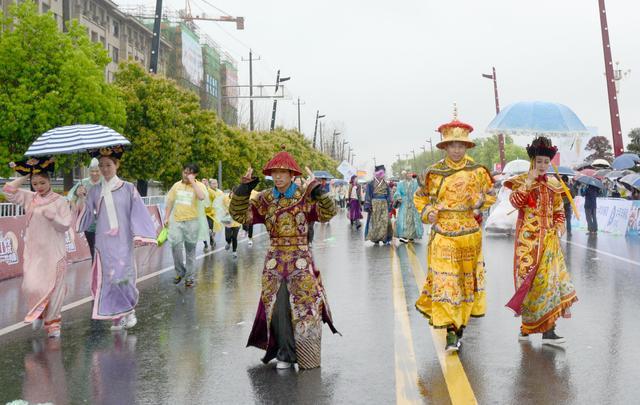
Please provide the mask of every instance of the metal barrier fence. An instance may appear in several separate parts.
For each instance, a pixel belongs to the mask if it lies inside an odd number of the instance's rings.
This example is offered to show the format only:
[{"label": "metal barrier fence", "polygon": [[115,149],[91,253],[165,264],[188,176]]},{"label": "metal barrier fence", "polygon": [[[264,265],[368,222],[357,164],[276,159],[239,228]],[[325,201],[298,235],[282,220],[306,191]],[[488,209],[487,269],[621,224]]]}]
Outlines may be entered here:
[{"label": "metal barrier fence", "polygon": [[6,217],[19,216],[24,215],[24,211],[22,207],[11,203],[0,203],[0,217]]},{"label": "metal barrier fence", "polygon": [[165,196],[163,195],[159,195],[155,196],[150,196],[142,197],[142,199],[145,205],[159,205],[164,204],[165,200]]},{"label": "metal barrier fence", "polygon": [[[21,206],[10,203],[0,203],[0,217],[11,217],[20,216],[24,215],[24,210]],[[163,204],[165,199],[164,195],[159,196],[152,196],[142,197],[144,204],[148,206],[153,205]]]}]

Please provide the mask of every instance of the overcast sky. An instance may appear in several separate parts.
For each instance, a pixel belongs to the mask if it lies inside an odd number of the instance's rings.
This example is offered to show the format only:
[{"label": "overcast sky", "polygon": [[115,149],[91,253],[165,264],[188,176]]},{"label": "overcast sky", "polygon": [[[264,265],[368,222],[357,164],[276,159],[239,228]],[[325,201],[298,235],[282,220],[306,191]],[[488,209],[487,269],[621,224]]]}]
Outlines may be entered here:
[{"label": "overcast sky", "polygon": [[[248,57],[249,45],[261,60],[254,63],[254,84],[274,84],[277,68],[292,79],[287,85],[289,100],[279,101],[277,125],[297,127],[297,111],[292,101],[299,96],[305,104],[302,108],[302,130],[309,137],[313,136],[315,113],[319,108],[328,126],[341,128],[354,148],[358,165],[370,166],[374,157],[389,168],[396,155],[419,151],[429,136],[436,140],[435,128],[451,119],[453,103],[457,101],[460,119],[476,127],[473,137],[485,136],[484,130],[495,114],[492,82],[480,76],[496,66],[501,106],[521,100],[545,100],[563,103],[571,107],[587,126],[597,127],[601,135],[611,135],[597,0],[539,0],[535,1],[483,0],[414,1],[344,0],[305,1],[295,0],[206,0],[230,15],[245,17],[246,30],[238,32],[231,23],[199,23],[203,30],[240,62],[240,84],[248,84],[248,64],[239,60]],[[640,3],[627,0],[607,0],[607,12],[614,60],[633,72],[621,83],[619,102],[623,133],[640,126],[640,23]],[[265,129],[269,125],[271,101],[256,101],[258,124]],[[194,12],[220,13],[202,0],[192,0]],[[184,8],[184,1],[164,1],[167,8]],[[245,106],[242,116],[248,121],[248,110]],[[151,0],[142,0],[147,4],[156,4]]]}]

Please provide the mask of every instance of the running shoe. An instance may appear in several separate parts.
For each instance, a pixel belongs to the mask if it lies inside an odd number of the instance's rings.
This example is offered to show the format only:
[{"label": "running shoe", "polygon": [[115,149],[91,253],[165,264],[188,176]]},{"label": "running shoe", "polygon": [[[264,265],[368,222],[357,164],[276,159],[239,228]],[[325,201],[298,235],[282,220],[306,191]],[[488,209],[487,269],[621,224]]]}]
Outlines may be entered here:
[{"label": "running shoe", "polygon": [[32,329],[35,331],[42,329],[42,328],[44,324],[44,320],[42,318],[38,318],[32,322]]},{"label": "running shoe", "polygon": [[566,343],[566,339],[563,337],[559,336],[556,334],[554,329],[552,329],[548,331],[543,333],[542,342],[543,345],[562,346]]},{"label": "running shoe", "polygon": [[457,336],[455,331],[452,330],[447,332],[445,351],[448,353],[453,353],[458,351],[460,347],[460,342]]},{"label": "running shoe", "polygon": [[119,331],[125,328],[126,324],[126,317],[119,317],[121,318],[114,319],[113,322],[112,326],[109,328],[113,331]]},{"label": "running shoe", "polygon": [[137,323],[137,318],[135,314],[135,311],[133,311],[125,317],[126,319],[125,328],[128,329],[133,328]]}]

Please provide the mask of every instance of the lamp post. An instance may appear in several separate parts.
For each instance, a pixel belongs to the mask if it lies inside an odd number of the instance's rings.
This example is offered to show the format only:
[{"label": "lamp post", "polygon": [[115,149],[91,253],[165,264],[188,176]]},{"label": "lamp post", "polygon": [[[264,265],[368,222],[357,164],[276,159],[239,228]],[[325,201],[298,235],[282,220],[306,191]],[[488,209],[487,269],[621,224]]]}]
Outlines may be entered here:
[{"label": "lamp post", "polygon": [[341,154],[340,160],[343,161],[345,157],[344,154],[345,150],[345,146],[350,142],[344,139],[341,147],[341,151],[340,156]]},{"label": "lamp post", "polygon": [[[500,110],[498,93],[497,80],[495,67],[492,67],[492,74],[482,74],[482,77],[494,80],[493,81],[496,114],[499,114]],[[504,143],[504,134],[498,134],[499,153],[500,159],[501,168],[504,168],[506,161]]]},{"label": "lamp post", "polygon": [[[275,126],[276,113],[277,107],[277,99],[273,99],[273,107],[271,120],[270,131],[273,131]],[[281,78],[280,75],[280,70],[277,71],[277,76],[276,81],[275,90],[274,94],[277,95],[279,88],[280,83],[290,80],[290,77],[285,77]]]},{"label": "lamp post", "polygon": [[326,117],[326,115],[321,115],[319,114],[319,110],[317,110],[316,118],[315,122],[315,126],[313,140],[313,147],[315,150],[316,146],[316,139],[317,135],[318,123],[319,119]]}]

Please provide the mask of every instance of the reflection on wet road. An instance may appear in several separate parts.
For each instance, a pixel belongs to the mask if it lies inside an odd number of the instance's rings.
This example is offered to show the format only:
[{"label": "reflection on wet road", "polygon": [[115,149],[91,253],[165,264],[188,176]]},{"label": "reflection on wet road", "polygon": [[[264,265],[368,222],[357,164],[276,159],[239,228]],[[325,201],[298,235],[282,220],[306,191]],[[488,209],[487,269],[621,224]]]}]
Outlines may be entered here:
[{"label": "reflection on wet road", "polygon": [[[25,327],[0,336],[0,403],[20,399],[33,403],[150,404],[200,404],[289,403],[293,404],[376,403],[457,403],[475,399],[478,403],[521,404],[566,403],[635,403],[640,395],[637,367],[640,362],[640,328],[636,322],[640,301],[640,241],[601,234],[596,238],[575,234],[569,243],[563,243],[569,268],[580,300],[573,308],[573,319],[558,322],[558,332],[569,339],[566,350],[542,346],[537,336],[529,343],[517,342],[519,322],[503,306],[513,292],[512,267],[513,239],[486,235],[484,245],[487,268],[488,316],[471,321],[459,356],[443,358],[441,337],[413,307],[426,271],[426,241],[412,246],[382,247],[363,243],[361,231],[351,230],[342,214],[329,225],[317,225],[313,251],[324,280],[335,321],[343,337],[324,331],[321,369],[298,372],[291,370],[280,372],[260,362],[261,351],[245,347],[260,293],[260,277],[267,237],[256,237],[253,248],[241,242],[237,261],[223,249],[202,257],[195,289],[173,286],[171,269],[140,282],[139,325],[127,332],[112,333],[106,324],[90,320],[90,302],[65,310],[63,337],[55,341]],[[86,270],[78,269],[69,303],[85,296]],[[147,275],[170,266],[170,258],[165,251],[149,261]],[[2,309],[2,328],[21,319],[18,304]],[[4,287],[3,294],[16,294]]]}]

